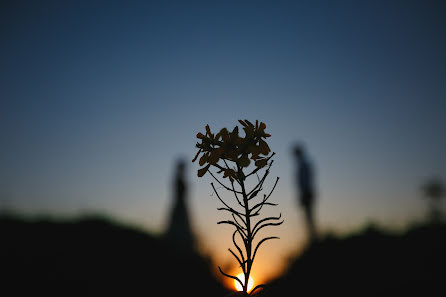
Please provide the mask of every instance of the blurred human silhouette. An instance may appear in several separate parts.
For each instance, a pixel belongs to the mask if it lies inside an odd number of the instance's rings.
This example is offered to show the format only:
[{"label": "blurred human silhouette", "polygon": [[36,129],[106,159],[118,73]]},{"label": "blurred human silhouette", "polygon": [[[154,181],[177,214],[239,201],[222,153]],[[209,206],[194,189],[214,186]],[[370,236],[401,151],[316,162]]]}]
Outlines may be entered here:
[{"label": "blurred human silhouette", "polygon": [[312,166],[302,145],[296,145],[293,151],[297,161],[296,182],[298,190],[298,199],[304,213],[308,235],[309,242],[310,244],[314,243],[317,238],[316,229],[314,218],[315,191],[314,186],[314,170]]},{"label": "blurred human silhouette", "polygon": [[184,250],[192,250],[195,245],[195,240],[191,228],[187,204],[187,185],[185,179],[185,162],[181,159],[177,164],[176,174],[174,180],[174,198],[167,229],[165,236],[167,240]]}]

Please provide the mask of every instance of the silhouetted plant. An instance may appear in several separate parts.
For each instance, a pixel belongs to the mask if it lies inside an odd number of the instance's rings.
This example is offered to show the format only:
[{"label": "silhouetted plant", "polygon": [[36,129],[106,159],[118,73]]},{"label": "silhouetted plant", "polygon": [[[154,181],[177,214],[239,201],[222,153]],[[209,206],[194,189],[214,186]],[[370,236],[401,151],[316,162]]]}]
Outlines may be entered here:
[{"label": "silhouetted plant", "polygon": [[[243,288],[244,295],[248,295],[247,286],[253,263],[259,247],[268,240],[279,238],[274,236],[261,238],[254,247],[254,241],[260,230],[268,226],[277,226],[282,224],[281,214],[277,217],[268,217],[261,219],[254,223],[254,218],[260,215],[261,209],[265,206],[273,206],[278,205],[268,201],[278,182],[278,176],[269,194],[263,194],[263,198],[256,199],[263,190],[263,186],[273,163],[272,157],[274,156],[265,140],[270,134],[265,133],[266,124],[256,121],[255,125],[247,120],[239,120],[245,133],[245,137],[240,137],[238,125],[230,133],[225,127],[216,134],[211,133],[210,127],[206,124],[206,133],[197,133],[197,138],[202,140],[195,145],[199,149],[192,162],[196,160],[202,154],[199,160],[199,165],[204,167],[198,170],[198,177],[202,177],[208,172],[219,185],[234,195],[234,207],[222,199],[213,183],[211,183],[214,192],[223,205],[219,210],[229,212],[233,219],[220,221],[217,224],[228,224],[234,226],[235,230],[232,236],[232,240],[238,254],[231,249],[228,250],[236,259],[244,274],[244,282],[237,277],[226,273],[219,267],[220,272],[225,276],[236,280]],[[251,189],[247,190],[247,181],[248,177],[257,178],[257,184]],[[216,174],[223,174],[223,179],[229,179],[229,185],[218,179]],[[258,285],[249,293],[252,294],[265,285]],[[243,241],[244,251],[236,241]],[[214,168],[218,171],[215,174],[210,170]],[[255,166],[250,166],[253,161]],[[263,172],[260,177],[259,172]]]},{"label": "silhouetted plant", "polygon": [[425,197],[429,199],[430,203],[430,217],[432,221],[437,221],[442,218],[442,213],[439,204],[442,198],[445,196],[446,192],[445,188],[440,179],[432,178],[425,183],[422,187],[423,192]]}]

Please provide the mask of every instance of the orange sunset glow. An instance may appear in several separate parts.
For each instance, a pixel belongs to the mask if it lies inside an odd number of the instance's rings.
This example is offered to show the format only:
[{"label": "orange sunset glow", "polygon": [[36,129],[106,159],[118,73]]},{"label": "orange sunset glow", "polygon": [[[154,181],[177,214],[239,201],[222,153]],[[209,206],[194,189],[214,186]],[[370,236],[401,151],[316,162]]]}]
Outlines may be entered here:
[{"label": "orange sunset glow", "polygon": [[[248,284],[247,291],[249,292],[253,288],[254,284],[253,278],[250,276],[248,280]],[[243,288],[237,280],[234,280],[234,284],[237,291],[243,291]],[[244,284],[244,275],[245,274],[241,273],[237,275],[237,279],[238,277]]]}]

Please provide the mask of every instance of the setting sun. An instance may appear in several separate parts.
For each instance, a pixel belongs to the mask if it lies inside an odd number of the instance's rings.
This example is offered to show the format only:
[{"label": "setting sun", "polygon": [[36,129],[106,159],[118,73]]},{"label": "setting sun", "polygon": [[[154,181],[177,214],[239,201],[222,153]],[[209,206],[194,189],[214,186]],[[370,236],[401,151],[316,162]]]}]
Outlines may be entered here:
[{"label": "setting sun", "polygon": [[[250,276],[248,280],[248,284],[247,289],[248,292],[253,288],[254,282],[252,277]],[[243,289],[239,282],[236,280],[234,280],[235,287],[237,290],[238,291],[243,291]],[[245,274],[241,273],[236,276],[243,282],[244,282],[244,275]]]}]

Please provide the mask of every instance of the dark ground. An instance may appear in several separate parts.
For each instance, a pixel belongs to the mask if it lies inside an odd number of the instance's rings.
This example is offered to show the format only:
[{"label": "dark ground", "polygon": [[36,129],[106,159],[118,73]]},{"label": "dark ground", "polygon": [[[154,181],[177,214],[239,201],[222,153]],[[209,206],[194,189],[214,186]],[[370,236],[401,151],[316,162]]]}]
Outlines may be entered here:
[{"label": "dark ground", "polygon": [[[32,221],[0,215],[0,230],[1,296],[205,296],[224,296],[229,293],[214,279],[209,268],[211,263],[192,251],[181,251],[158,237],[99,218],[88,218],[70,222],[58,222],[46,220]],[[387,233],[376,228],[370,227],[355,235],[343,238],[327,237],[308,249],[298,258],[290,260],[290,268],[284,276],[272,282],[262,295],[271,296],[445,296],[446,244],[446,224],[426,224],[411,227],[404,233]]]},{"label": "dark ground", "polygon": [[1,247],[0,261],[2,274],[2,284],[0,288],[0,296],[169,296],[184,295],[184,292],[198,291],[194,296],[210,296],[204,292],[211,292],[218,296],[224,296],[227,292],[211,275],[208,261],[191,251],[181,251],[159,238],[140,231],[120,226],[107,220],[95,218],[79,220],[75,222],[27,221],[2,217],[0,221]]},{"label": "dark ground", "polygon": [[415,225],[402,234],[388,233],[371,226],[354,235],[343,238],[327,237],[317,244],[307,249],[301,257],[292,261],[289,271],[281,278],[273,282],[270,287],[268,296],[281,296],[290,295],[289,292],[300,292],[292,295],[299,296],[446,296],[446,224],[436,224]]}]

